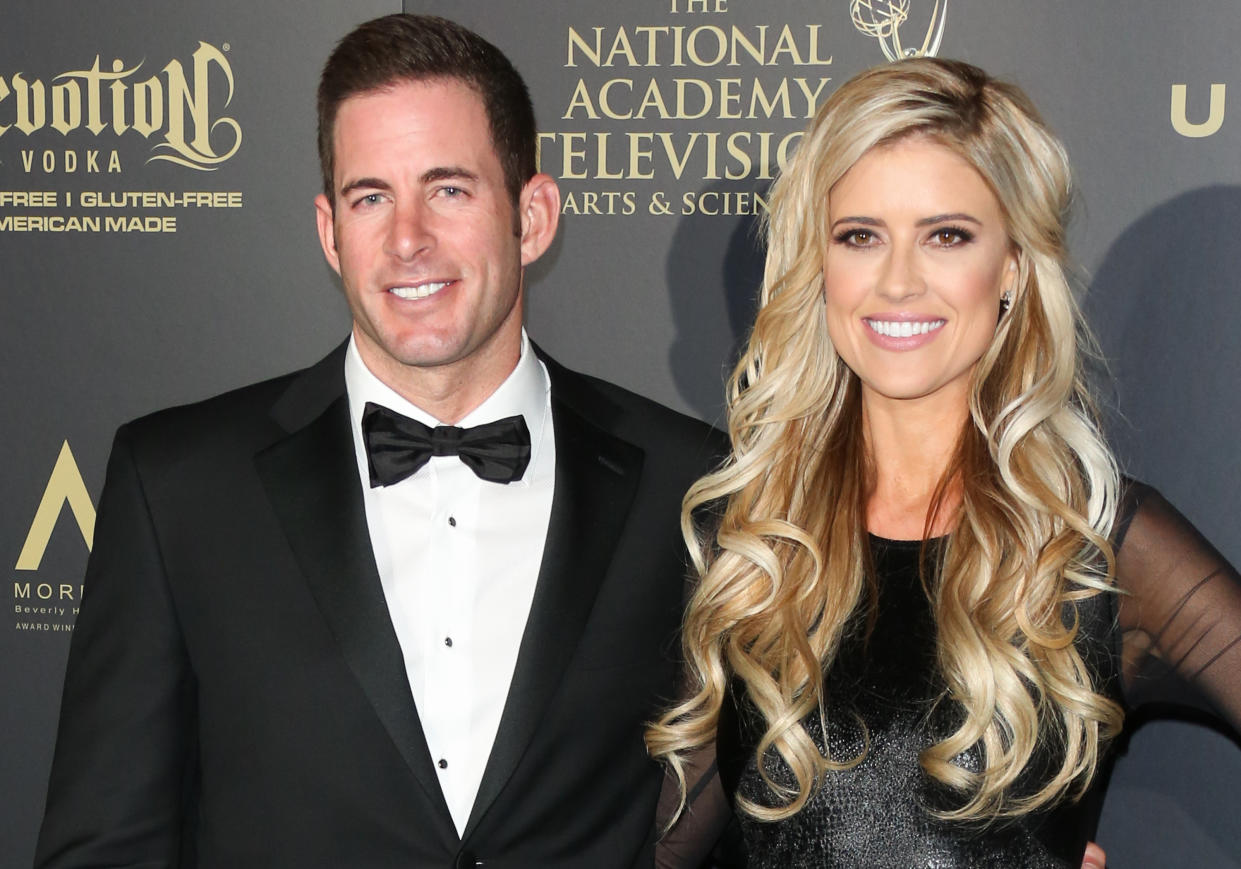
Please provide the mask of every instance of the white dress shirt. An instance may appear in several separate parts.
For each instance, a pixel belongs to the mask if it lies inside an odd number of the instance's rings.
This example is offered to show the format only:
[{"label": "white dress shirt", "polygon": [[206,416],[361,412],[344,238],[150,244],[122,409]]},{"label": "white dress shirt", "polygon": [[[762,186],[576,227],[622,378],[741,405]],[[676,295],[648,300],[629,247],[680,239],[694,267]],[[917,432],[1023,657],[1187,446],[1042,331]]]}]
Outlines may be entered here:
[{"label": "white dress shirt", "polygon": [[522,479],[507,485],[482,481],[456,456],[434,457],[413,476],[391,486],[371,488],[360,422],[366,402],[374,402],[433,427],[441,423],[391,390],[368,370],[351,338],[345,359],[345,375],[356,453],[372,547],[422,728],[457,830],[464,832],[498,728],[535,588],[549,522],[554,483],[555,455],[548,374],[522,333],[521,357],[515,369],[494,393],[456,425],[468,427],[522,414],[531,434],[531,459]]}]

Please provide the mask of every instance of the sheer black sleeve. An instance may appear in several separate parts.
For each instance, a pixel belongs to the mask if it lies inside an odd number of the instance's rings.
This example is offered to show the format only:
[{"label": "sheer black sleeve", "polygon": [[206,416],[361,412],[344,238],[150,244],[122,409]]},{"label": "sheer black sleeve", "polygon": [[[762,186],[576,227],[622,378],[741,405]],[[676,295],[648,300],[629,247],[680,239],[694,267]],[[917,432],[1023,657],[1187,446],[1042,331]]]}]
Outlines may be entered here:
[{"label": "sheer black sleeve", "polygon": [[[681,802],[681,792],[677,780],[669,771],[665,776],[658,803],[656,823],[660,836],[656,846],[656,869],[697,869],[704,866],[733,816],[731,801],[721,781],[716,760],[716,747],[714,743],[695,751],[687,760],[685,774],[687,785],[684,808],[678,812]],[[694,512],[696,528],[713,540],[728,502],[720,498],[698,506]],[[686,664],[682,662],[681,697],[688,697],[693,693]],[[698,580],[691,575],[687,579],[684,594],[684,604],[687,609]]]},{"label": "sheer black sleeve", "polygon": [[[656,848],[656,869],[697,869],[703,865],[732,817],[731,804],[720,781],[713,744],[696,752],[689,759],[686,775],[688,785],[685,808],[658,842]],[[675,815],[680,801],[680,790],[675,778],[669,773],[665,778],[659,801],[657,821],[662,832]]]},{"label": "sheer black sleeve", "polygon": [[1166,677],[1174,673],[1180,681],[1192,686],[1236,731],[1241,732],[1241,577],[1226,560],[1177,510],[1151,488],[1133,482],[1127,486],[1117,542],[1118,619],[1122,634],[1123,685],[1130,705],[1169,699],[1160,687],[1170,684]]}]

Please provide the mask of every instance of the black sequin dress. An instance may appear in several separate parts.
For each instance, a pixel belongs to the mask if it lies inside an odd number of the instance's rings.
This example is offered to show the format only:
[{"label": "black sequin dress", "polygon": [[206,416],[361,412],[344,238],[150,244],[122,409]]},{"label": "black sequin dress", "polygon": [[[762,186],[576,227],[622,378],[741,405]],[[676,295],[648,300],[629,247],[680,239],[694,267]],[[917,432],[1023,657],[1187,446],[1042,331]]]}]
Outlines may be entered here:
[{"label": "black sequin dress", "polygon": [[[943,689],[935,657],[935,625],[918,570],[923,553],[933,562],[938,543],[870,538],[878,590],[877,617],[867,637],[863,621],[852,630],[825,679],[827,734],[814,716],[803,724],[818,744],[839,761],[866,753],[856,767],[832,772],[802,811],[780,822],[763,822],[737,812],[746,856],[741,864],[754,869],[882,869],[1016,867],[1077,869],[1097,823],[1102,795],[1097,788],[1081,802],[991,825],[946,822],[932,812],[955,805],[950,794],[921,770],[918,753],[954,731],[959,713],[951,703],[934,704]],[[1183,680],[1194,682],[1236,728],[1241,722],[1241,579],[1206,541],[1152,489],[1130,483],[1118,528],[1118,582],[1126,595],[1098,594],[1077,606],[1081,624],[1078,645],[1101,691],[1124,703],[1140,685],[1145,663],[1174,666]],[[724,704],[717,735],[717,766],[703,757],[690,809],[660,845],[659,866],[697,866],[726,820],[736,794],[762,805],[776,802],[759,774],[755,750],[762,723],[738,682],[731,701]],[[782,759],[772,751],[763,759],[768,776],[777,783],[794,783]],[[1038,781],[1041,765],[1054,762],[1054,747],[1047,747],[1028,771],[1030,782]],[[981,756],[975,749],[956,759],[965,767],[979,768]]]}]

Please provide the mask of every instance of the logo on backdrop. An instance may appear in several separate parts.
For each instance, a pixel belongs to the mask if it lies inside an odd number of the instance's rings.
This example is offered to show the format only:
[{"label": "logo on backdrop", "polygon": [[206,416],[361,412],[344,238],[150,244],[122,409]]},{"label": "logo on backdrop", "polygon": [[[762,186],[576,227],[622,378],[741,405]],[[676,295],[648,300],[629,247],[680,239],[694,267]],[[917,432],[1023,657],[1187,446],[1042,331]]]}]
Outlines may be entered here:
[{"label": "logo on backdrop", "polygon": [[[1187,105],[1189,101],[1188,86],[1184,83],[1171,85],[1170,119],[1174,130],[1181,135],[1188,138],[1205,138],[1213,135],[1221,129],[1225,118],[1226,102],[1226,83],[1211,83],[1209,90],[1209,111],[1203,120],[1190,120]],[[1195,87],[1195,95],[1200,96],[1202,87]]]},{"label": "logo on backdrop", "polygon": [[[185,212],[242,208],[242,192],[186,188],[184,180],[217,171],[239,152],[243,139],[242,125],[230,114],[237,84],[228,58],[229,44],[215,45],[201,41],[185,59],[172,58],[161,67],[143,60],[95,57],[68,70],[37,76],[24,70],[0,75],[0,165],[7,180],[0,194],[0,233],[175,233]],[[171,175],[154,171],[156,166],[175,166],[190,172]],[[133,148],[144,140],[152,144],[143,150]]]},{"label": "logo on backdrop", "polygon": [[[561,181],[564,214],[617,216],[760,215],[767,211],[766,186],[788,162],[804,127],[831,91],[834,39],[851,32],[840,18],[838,26],[790,19],[750,23],[752,9],[731,0],[652,0],[647,18],[619,25],[568,25],[564,33],[565,89],[558,123],[539,134],[539,167]],[[853,28],[877,40],[887,59],[937,54],[943,37],[949,0],[918,0],[929,17],[924,30],[915,31],[909,0],[848,0]]]},{"label": "logo on backdrop", "polygon": [[[72,134],[89,134],[97,139],[106,132],[115,137],[136,134],[148,139],[162,133],[147,162],[166,161],[191,169],[210,171],[236,154],[242,142],[242,129],[235,119],[221,114],[232,102],[235,84],[232,67],[221,49],[202,41],[191,57],[189,78],[180,60],[172,59],[160,70],[142,79],[143,60],[129,67],[123,59],[113,59],[110,72],[102,70],[99,54],[89,68],[66,71],[52,77],[50,86],[41,79],[28,80],[22,72],[14,73],[7,81],[0,76],[0,136],[23,134],[28,137],[47,127],[67,138]],[[91,163],[80,157],[84,171],[98,171],[98,151],[86,151],[96,155]],[[29,173],[34,164],[34,152],[23,152],[23,164]],[[39,162],[55,167],[53,151],[45,151]],[[213,79],[227,88],[222,100],[217,90],[213,97]],[[110,151],[106,162],[120,164],[117,151]],[[60,163],[71,173],[70,158]]]},{"label": "logo on backdrop", "polygon": [[946,19],[948,0],[935,0],[922,42],[919,46],[905,45],[902,41],[900,31],[909,18],[910,0],[850,0],[850,15],[855,28],[862,33],[878,40],[884,56],[890,61],[907,58],[936,55],[941,43]]},{"label": "logo on backdrop", "polygon": [[[14,569],[13,589],[14,627],[18,633],[66,632],[71,630],[80,604],[82,586],[80,576],[68,582],[65,577],[52,577],[40,570],[61,516],[67,506],[87,551],[92,547],[96,510],[69,445],[65,440],[54,464],[28,530]],[[67,537],[68,525],[62,524],[60,538]]]},{"label": "logo on backdrop", "polygon": [[805,125],[830,92],[833,27],[815,20],[754,20],[754,5],[732,0],[650,0],[624,24],[573,23],[564,28],[563,87],[557,121],[539,135],[540,167],[561,181],[564,214],[621,216],[758,215],[767,211],[766,186],[789,159]]}]

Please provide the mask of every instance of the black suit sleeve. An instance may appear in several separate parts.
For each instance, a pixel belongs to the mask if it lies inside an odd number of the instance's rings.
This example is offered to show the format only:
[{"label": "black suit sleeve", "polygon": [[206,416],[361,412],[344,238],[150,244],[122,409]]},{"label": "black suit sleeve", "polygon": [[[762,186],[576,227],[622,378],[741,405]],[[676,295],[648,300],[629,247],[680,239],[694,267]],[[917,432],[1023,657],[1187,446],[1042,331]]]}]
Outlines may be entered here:
[{"label": "black suit sleeve", "polygon": [[36,854],[35,869],[71,867],[179,867],[184,794],[194,769],[194,681],[166,578],[154,522],[125,427],[114,442],[98,513],[95,541],[86,572],[84,595],[71,644],[47,804]]}]

